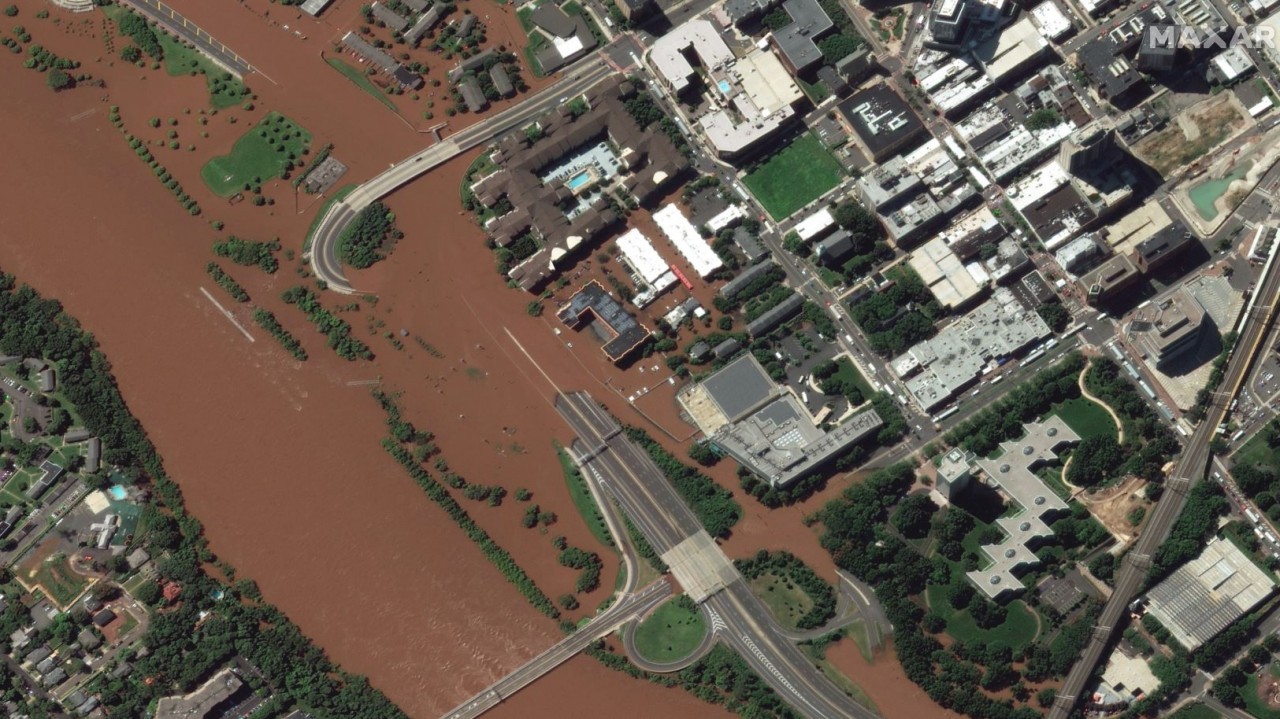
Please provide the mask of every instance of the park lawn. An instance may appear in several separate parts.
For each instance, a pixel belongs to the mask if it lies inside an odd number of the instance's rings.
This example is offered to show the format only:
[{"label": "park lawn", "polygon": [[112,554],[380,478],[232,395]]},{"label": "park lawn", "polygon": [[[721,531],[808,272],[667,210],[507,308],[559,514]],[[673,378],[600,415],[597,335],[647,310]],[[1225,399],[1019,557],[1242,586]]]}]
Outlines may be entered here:
[{"label": "park lawn", "polygon": [[132,597],[136,597],[136,595],[143,585],[155,582],[154,580],[147,577],[142,572],[138,572],[121,584],[121,588]]},{"label": "park lawn", "polygon": [[573,503],[594,537],[605,547],[614,547],[613,541],[602,514],[578,468],[563,447],[557,443],[555,447],[561,468]]},{"label": "park lawn", "polygon": [[1169,717],[1169,719],[1222,719],[1222,714],[1203,704],[1196,703],[1183,707]]},{"label": "park lawn", "polygon": [[956,639],[970,643],[982,641],[989,645],[999,645],[1006,646],[1015,651],[1032,644],[1038,635],[1038,622],[1036,616],[1020,600],[1007,604],[1007,617],[1003,623],[990,629],[982,629],[978,627],[967,611],[954,613],[947,618],[947,632]]},{"label": "park lawn", "polygon": [[56,555],[42,562],[35,575],[34,579],[48,594],[53,601],[60,606],[67,606],[88,587],[88,579],[77,574],[71,569],[68,558],[64,555]]},{"label": "park lawn", "polygon": [[748,580],[748,584],[753,591],[768,607],[781,626],[791,630],[798,630],[797,622],[813,608],[813,601],[804,591],[794,584],[789,584],[786,579],[771,572],[767,572],[754,579]]},{"label": "park lawn", "polygon": [[1268,432],[1266,426],[1256,432],[1236,454],[1232,464],[1257,464],[1274,469],[1280,469],[1280,453],[1268,446],[1266,439]]},{"label": "park lawn", "polygon": [[1097,403],[1083,397],[1078,397],[1059,403],[1050,411],[1049,416],[1057,415],[1083,439],[1095,436],[1108,435],[1114,438],[1118,436],[1116,424],[1107,411]]},{"label": "park lawn", "polygon": [[783,219],[838,185],[844,174],[839,163],[814,134],[806,132],[750,171],[742,180],[774,220]]},{"label": "park lawn", "polygon": [[312,138],[309,132],[283,115],[273,111],[237,140],[228,155],[213,157],[201,170],[201,176],[207,186],[220,197],[229,197],[243,190],[246,184],[257,185],[281,175],[292,153],[295,165],[302,166],[303,150],[309,146]]},{"label": "park lawn", "polygon": [[1280,719],[1280,711],[1273,709],[1259,696],[1258,678],[1255,674],[1250,674],[1244,687],[1240,688],[1240,694],[1245,704],[1245,711],[1257,719]]},{"label": "park lawn", "polygon": [[375,85],[370,81],[365,73],[359,69],[338,58],[326,58],[327,63],[364,91],[373,96],[386,107],[394,112],[398,112],[396,105]]},{"label": "park lawn", "polygon": [[248,97],[250,93],[248,88],[234,76],[202,53],[165,32],[158,32],[157,36],[164,53],[164,64],[166,72],[171,76],[202,74],[206,80],[210,94],[210,106],[221,109],[235,105]]},{"label": "park lawn", "polygon": [[320,209],[314,217],[306,235],[304,242],[304,252],[310,248],[314,233],[320,222],[333,204],[342,200],[357,188],[357,184],[348,184],[334,192],[331,197],[322,204]]},{"label": "park lawn", "polygon": [[666,663],[677,661],[690,655],[701,643],[708,629],[700,612],[695,609],[691,611],[676,599],[672,599],[662,605],[637,626],[635,634],[636,649],[645,658],[653,662]]},{"label": "park lawn", "polygon": [[843,357],[836,361],[838,369],[834,376],[856,387],[864,399],[868,400],[872,397],[874,393],[862,374],[849,357]]}]

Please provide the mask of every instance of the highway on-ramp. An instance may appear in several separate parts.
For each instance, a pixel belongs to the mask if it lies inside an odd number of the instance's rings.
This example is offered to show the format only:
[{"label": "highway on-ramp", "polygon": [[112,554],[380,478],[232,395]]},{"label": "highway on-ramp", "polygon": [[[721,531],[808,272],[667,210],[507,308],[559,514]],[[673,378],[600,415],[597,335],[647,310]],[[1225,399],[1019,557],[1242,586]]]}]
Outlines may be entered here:
[{"label": "highway on-ramp", "polygon": [[310,258],[313,272],[330,289],[346,295],[357,293],[344,276],[337,254],[337,242],[342,232],[361,210],[432,169],[477,146],[488,143],[515,129],[526,126],[539,116],[562,104],[567,98],[576,96],[614,72],[600,55],[593,55],[579,61],[565,70],[563,79],[524,99],[521,103],[471,126],[392,165],[389,169],[360,185],[341,200],[331,204],[316,227],[304,256]]},{"label": "highway on-ramp", "polygon": [[1049,719],[1066,719],[1079,700],[1108,646],[1115,629],[1122,621],[1129,604],[1143,584],[1155,552],[1164,541],[1184,506],[1191,487],[1205,477],[1211,456],[1209,446],[1219,424],[1224,421],[1229,407],[1265,339],[1274,316],[1274,304],[1280,296],[1280,271],[1275,270],[1274,253],[1268,261],[1240,329],[1237,343],[1228,363],[1220,391],[1214,393],[1205,417],[1194,432],[1166,481],[1166,490],[1151,513],[1135,546],[1126,556],[1116,576],[1115,589],[1102,611],[1091,637],[1081,656],[1067,676],[1048,715]]}]

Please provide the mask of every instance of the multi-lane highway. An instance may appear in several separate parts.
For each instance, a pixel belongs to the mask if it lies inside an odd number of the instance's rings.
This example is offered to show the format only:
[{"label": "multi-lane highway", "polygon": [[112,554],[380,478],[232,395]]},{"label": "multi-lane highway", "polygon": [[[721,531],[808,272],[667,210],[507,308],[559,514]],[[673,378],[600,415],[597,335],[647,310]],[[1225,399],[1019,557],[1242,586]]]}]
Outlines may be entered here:
[{"label": "multi-lane highway", "polygon": [[1108,646],[1115,629],[1123,619],[1129,603],[1142,585],[1154,555],[1184,507],[1190,487],[1205,477],[1211,456],[1209,445],[1260,348],[1265,347],[1264,341],[1274,317],[1274,304],[1280,295],[1280,273],[1276,270],[1274,256],[1267,264],[1241,326],[1236,347],[1228,363],[1220,391],[1214,394],[1205,418],[1195,430],[1166,481],[1166,490],[1152,512],[1135,546],[1126,556],[1116,576],[1115,590],[1106,604],[1085,650],[1068,675],[1048,716],[1052,719],[1065,719],[1077,703]]},{"label": "multi-lane highway", "polygon": [[[616,422],[586,393],[560,394],[555,401],[558,410],[580,439],[581,462],[618,501],[627,515],[660,555],[665,555],[705,530],[646,453],[623,435]],[[755,672],[801,714],[818,719],[873,719],[877,714],[852,700],[817,670],[797,647],[780,634],[766,606],[751,591],[735,569],[726,581],[703,601],[703,610],[709,615],[718,640],[737,651]],[[704,561],[709,565],[727,562],[719,548],[712,544]],[[717,571],[717,566],[707,566],[706,571]]]},{"label": "multi-lane highway", "polygon": [[613,72],[601,55],[592,55],[579,61],[564,71],[563,79],[526,98],[517,105],[471,126],[393,165],[387,170],[357,187],[343,199],[330,205],[311,237],[306,256],[310,258],[314,274],[330,289],[345,294],[356,294],[345,277],[335,249],[341,233],[360,211],[379,199],[434,168],[473,148],[490,142],[514,129],[526,126],[539,116],[562,104],[567,98],[578,95]]},{"label": "multi-lane highway", "polygon": [[634,593],[626,595],[590,622],[553,646],[445,715],[445,719],[474,719],[587,648],[594,642],[629,622],[643,617],[671,596],[672,590],[670,583],[664,577]]}]

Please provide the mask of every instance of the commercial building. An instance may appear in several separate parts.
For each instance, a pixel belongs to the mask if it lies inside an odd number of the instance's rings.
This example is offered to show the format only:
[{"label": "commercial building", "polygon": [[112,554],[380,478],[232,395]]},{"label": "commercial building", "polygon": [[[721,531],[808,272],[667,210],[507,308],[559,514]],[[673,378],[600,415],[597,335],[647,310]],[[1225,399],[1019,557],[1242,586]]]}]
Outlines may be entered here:
[{"label": "commercial building", "polygon": [[1034,309],[1024,306],[1007,287],[999,287],[994,290],[992,297],[941,330],[935,337],[918,343],[890,363],[892,371],[904,381],[908,392],[927,413],[945,405],[959,392],[978,380],[987,364],[1012,356],[1041,339],[1051,335],[1051,331]]},{"label": "commercial building", "polygon": [[1258,567],[1230,541],[1215,537],[1206,546],[1199,556],[1184,564],[1146,594],[1147,610],[1189,651],[1193,651],[1227,628],[1272,594],[1275,588],[1274,579]]},{"label": "commercial building", "polygon": [[354,32],[348,32],[342,39],[342,43],[345,47],[374,65],[380,68],[404,88],[413,89],[420,89],[424,84],[422,78],[401,65],[384,51],[367,42]]},{"label": "commercial building", "polygon": [[798,222],[793,226],[792,230],[803,242],[810,243],[821,238],[835,229],[836,225],[834,217],[829,207],[823,207]]},{"label": "commercial building", "polygon": [[1080,437],[1056,414],[1042,421],[1025,424],[1026,433],[1020,440],[1001,442],[999,455],[977,461],[989,484],[996,486],[1020,511],[996,520],[996,524],[1007,534],[1001,542],[982,546],[981,550],[988,561],[982,569],[968,572],[966,577],[991,600],[1006,592],[1023,590],[1025,586],[1014,573],[1021,568],[1034,566],[1040,562],[1033,549],[1035,543],[1054,534],[1048,523],[1057,515],[1068,511],[1068,505],[1035,473],[1041,466],[1056,462],[1061,447],[1079,442]]},{"label": "commercial building", "polygon": [[621,260],[641,287],[632,301],[637,307],[643,307],[678,281],[670,266],[658,253],[648,239],[638,229],[632,228],[618,238],[617,245],[621,252]]},{"label": "commercial building", "polygon": [[[697,125],[721,158],[742,157],[796,117],[792,105],[805,97],[779,58],[768,50],[757,49],[738,59],[721,34],[709,20],[699,18],[679,25],[654,42],[646,57],[655,74],[676,96],[704,85],[707,89],[703,98],[711,107],[697,118]],[[697,59],[698,68],[692,64],[691,58]]]},{"label": "commercial building", "polygon": [[1158,269],[1177,257],[1181,253],[1197,243],[1195,237],[1180,223],[1172,223],[1136,245],[1134,254],[1137,266],[1144,274]]},{"label": "commercial building", "polygon": [[1128,340],[1149,363],[1163,370],[1178,359],[1195,350],[1207,327],[1213,324],[1198,300],[1185,286],[1180,286],[1166,297],[1146,303],[1137,309],[1124,331]]},{"label": "commercial building", "polygon": [[314,17],[318,17],[334,0],[305,0],[300,7],[302,11]]},{"label": "commercial building", "polygon": [[911,247],[946,218],[946,214],[932,195],[925,193],[917,195],[905,205],[880,216],[888,236],[895,245],[901,248]]},{"label": "commercial building", "polygon": [[879,162],[901,152],[926,135],[925,127],[911,107],[892,89],[886,84],[880,83],[859,92],[838,105],[840,115],[850,132],[856,136],[871,158]]},{"label": "commercial building", "polygon": [[593,321],[600,321],[612,337],[601,347],[604,353],[614,364],[623,361],[648,340],[651,333],[597,282],[593,280],[578,290],[568,301],[557,310],[557,315],[563,323],[573,329],[577,329]]},{"label": "commercial building", "polygon": [[1050,40],[1057,41],[1066,36],[1073,28],[1072,22],[1065,11],[1053,0],[1045,0],[1030,9],[1031,18],[1038,28],[1042,36]]},{"label": "commercial building", "polygon": [[920,175],[912,171],[903,156],[896,156],[884,162],[860,176],[855,182],[860,198],[865,206],[877,212],[888,210],[924,189],[924,182]]},{"label": "commercial building", "polygon": [[1146,87],[1139,72],[1128,59],[1140,45],[1148,26],[1169,24],[1172,19],[1161,3],[1151,3],[1126,20],[1115,25],[1103,35],[1083,45],[1077,52],[1077,61],[1101,96],[1115,105],[1126,107],[1134,104]]},{"label": "commercial building", "polygon": [[794,74],[799,74],[811,68],[822,60],[822,54],[815,41],[836,27],[833,22],[816,0],[785,0],[781,6],[791,19],[791,23],[774,31],[771,37],[788,69]]},{"label": "commercial building", "polygon": [[1055,259],[1058,263],[1067,273],[1075,275],[1097,263],[1104,255],[1104,248],[1093,233],[1087,233],[1062,246],[1055,254]]},{"label": "commercial building", "polygon": [[1174,68],[1178,49],[1178,26],[1160,24],[1162,25],[1149,25],[1144,29],[1137,56],[1137,67],[1145,72],[1168,72]]},{"label": "commercial building", "polygon": [[937,472],[937,481],[935,487],[946,501],[954,501],[969,485],[972,480],[972,462],[975,454],[956,446],[936,460]]},{"label": "commercial building", "polygon": [[224,669],[216,674],[193,692],[184,696],[162,698],[158,700],[155,712],[155,719],[202,719],[219,717],[225,711],[252,694],[251,688],[243,682],[237,674],[230,669]]},{"label": "commercial building", "polygon": [[882,420],[873,409],[858,412],[831,431],[821,430],[792,392],[775,384],[757,360],[748,352],[704,380],[681,391],[678,398],[686,413],[712,442],[741,465],[776,487],[783,486],[802,476],[818,471],[882,425]]},{"label": "commercial building", "polygon": [[938,236],[931,239],[911,253],[908,262],[944,308],[958,309],[977,299],[986,287],[985,272],[976,278],[966,267],[942,237]]},{"label": "commercial building", "polygon": [[969,4],[974,0],[941,0],[934,5],[929,14],[928,26],[931,37],[934,42],[945,44],[957,44],[967,28]]},{"label": "commercial building", "polygon": [[1100,169],[1111,165],[1121,153],[1115,142],[1115,131],[1113,123],[1108,118],[1101,118],[1075,131],[1062,142],[1059,151],[1059,164],[1071,175],[1078,176],[1095,173]]},{"label": "commercial building", "polygon": [[1222,51],[1212,59],[1206,72],[1207,80],[1212,84],[1229,85],[1234,83],[1254,72],[1255,66],[1251,58],[1243,46],[1232,46]]},{"label": "commercial building", "polygon": [[1080,278],[1080,283],[1084,289],[1091,304],[1104,302],[1137,283],[1143,277],[1141,272],[1127,254],[1118,254]]},{"label": "commercial building", "polygon": [[699,277],[706,278],[724,266],[719,256],[683,214],[675,203],[669,203],[660,210],[652,214],[652,218],[669,241],[693,268]]},{"label": "commercial building", "polygon": [[605,200],[606,192],[587,196],[580,192],[588,185],[631,194],[639,203],[648,203],[678,179],[688,168],[688,161],[663,133],[643,133],[623,105],[637,91],[630,82],[616,79],[597,84],[584,95],[589,111],[577,117],[565,103],[538,121],[543,135],[533,142],[521,129],[501,139],[491,157],[498,170],[475,181],[470,188],[478,202],[486,207],[509,206],[509,210],[485,224],[494,245],[508,247],[532,234],[537,240],[534,251],[513,267],[507,275],[523,289],[536,292],[574,261],[574,256],[602,238],[621,219]]},{"label": "commercial building", "polygon": [[982,64],[986,73],[993,83],[1000,83],[1026,71],[1045,58],[1049,50],[1048,42],[1028,16],[1022,18],[1006,27],[997,34],[974,48],[973,54]]},{"label": "commercial building", "polygon": [[570,16],[553,3],[545,3],[536,7],[529,16],[532,23],[549,38],[549,43],[535,54],[535,58],[544,74],[549,74],[574,61],[596,47],[597,43],[583,15]]},{"label": "commercial building", "polygon": [[38,480],[33,483],[25,490],[24,495],[32,500],[38,500],[49,488],[55,484],[62,475],[64,471],[63,467],[45,459],[40,465],[41,474]]}]

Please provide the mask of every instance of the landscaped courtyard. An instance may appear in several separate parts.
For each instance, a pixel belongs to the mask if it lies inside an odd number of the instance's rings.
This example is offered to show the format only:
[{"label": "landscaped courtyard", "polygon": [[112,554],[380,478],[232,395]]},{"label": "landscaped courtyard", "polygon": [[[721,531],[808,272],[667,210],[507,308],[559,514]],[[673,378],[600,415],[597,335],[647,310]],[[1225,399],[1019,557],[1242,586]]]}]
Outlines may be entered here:
[{"label": "landscaped courtyard", "polygon": [[272,111],[252,129],[236,141],[229,154],[212,158],[201,170],[202,179],[215,194],[225,198],[258,186],[272,178],[280,177],[290,166],[299,167],[304,165],[304,151],[312,140],[309,132],[285,116]]},{"label": "landscaped courtyard", "polygon": [[806,133],[799,136],[788,145],[752,169],[742,180],[774,220],[781,220],[839,185],[844,175],[841,165],[814,134]]}]

